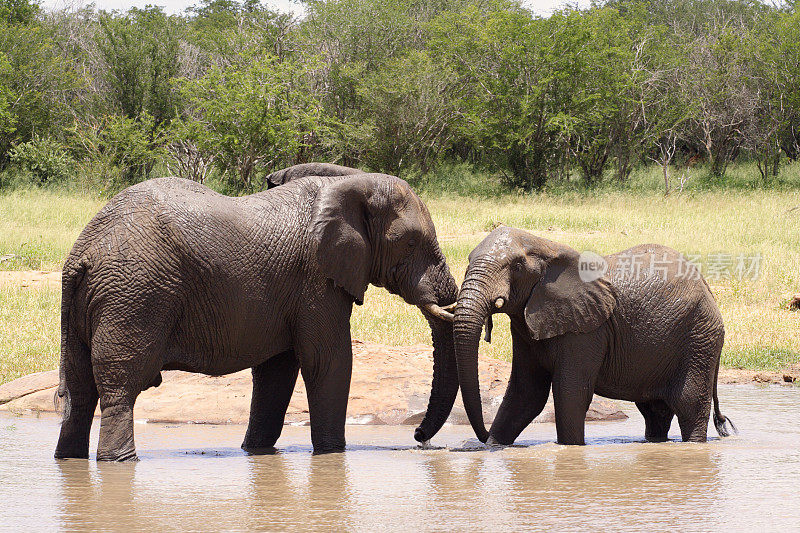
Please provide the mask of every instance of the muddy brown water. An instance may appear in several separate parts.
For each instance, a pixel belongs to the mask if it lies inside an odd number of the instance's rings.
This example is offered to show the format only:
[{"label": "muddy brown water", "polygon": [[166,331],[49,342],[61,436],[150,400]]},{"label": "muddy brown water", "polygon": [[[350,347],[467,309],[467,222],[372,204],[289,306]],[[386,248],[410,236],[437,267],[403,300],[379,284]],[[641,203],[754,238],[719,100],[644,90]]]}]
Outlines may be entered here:
[{"label": "muddy brown water", "polygon": [[[739,426],[740,436],[701,444],[641,442],[644,423],[632,405],[623,404],[631,418],[625,422],[587,423],[587,447],[563,447],[554,443],[555,429],[553,424],[532,424],[518,440],[523,445],[492,451],[479,448],[468,426],[446,427],[433,441],[446,449],[415,450],[411,427],[348,426],[348,450],[342,454],[312,457],[308,427],[286,427],[275,456],[246,456],[238,447],[244,432],[243,426],[136,424],[139,463],[101,465],[92,460],[54,461],[52,454],[58,431],[58,418],[0,415],[0,529],[10,531],[39,530],[112,530],[116,531],[213,530],[493,531],[566,529],[575,530],[796,530],[800,525],[800,387],[723,386],[720,391],[723,409]],[[670,436],[678,439],[676,422]],[[96,427],[91,444],[96,447]]]}]

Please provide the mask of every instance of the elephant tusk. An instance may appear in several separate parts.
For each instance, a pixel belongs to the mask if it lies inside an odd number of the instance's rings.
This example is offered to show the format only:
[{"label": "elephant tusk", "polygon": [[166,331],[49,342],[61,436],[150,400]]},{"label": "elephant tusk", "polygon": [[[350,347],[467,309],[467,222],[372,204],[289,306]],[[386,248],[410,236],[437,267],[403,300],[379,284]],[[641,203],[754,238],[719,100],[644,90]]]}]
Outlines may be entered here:
[{"label": "elephant tusk", "polygon": [[454,312],[457,305],[457,302],[452,303],[452,304],[442,307],[442,309],[451,313],[453,313]]},{"label": "elephant tusk", "polygon": [[505,303],[505,300],[501,297],[500,297],[496,299],[495,303],[495,307],[499,309],[502,308]]},{"label": "elephant tusk", "polygon": [[424,306],[419,307],[432,315],[442,320],[449,322],[454,322],[454,315],[436,304],[428,304]]}]

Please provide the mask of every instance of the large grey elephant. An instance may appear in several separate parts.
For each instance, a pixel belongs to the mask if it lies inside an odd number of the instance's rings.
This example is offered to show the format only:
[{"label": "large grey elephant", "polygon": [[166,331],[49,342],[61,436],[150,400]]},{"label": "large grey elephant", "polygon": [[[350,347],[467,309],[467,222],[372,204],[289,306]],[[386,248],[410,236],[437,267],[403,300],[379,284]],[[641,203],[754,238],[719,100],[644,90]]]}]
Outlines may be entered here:
[{"label": "large grey elephant", "polygon": [[[678,418],[683,441],[705,441],[710,408],[714,402],[714,423],[720,435],[727,436],[726,418],[719,410],[716,383],[724,332],[721,315],[709,288],[696,268],[673,249],[658,245],[643,245],[603,258],[594,254],[581,255],[571,248],[513,228],[503,227],[494,230],[472,252],[456,306],[454,329],[459,378],[466,411],[480,441],[510,445],[545,406],[552,383],[558,443],[584,445],[584,418],[593,394],[635,402],[645,420],[645,433],[647,441],[665,441],[674,415]],[[486,322],[488,338],[493,312],[510,315],[513,353],[512,370],[506,393],[489,432],[484,428],[478,384],[477,354],[481,328]]]},{"label": "large grey elephant", "polygon": [[450,412],[458,389],[452,331],[452,315],[444,307],[455,302],[457,287],[439,247],[429,211],[406,182],[383,174],[358,174],[341,176],[298,178],[269,191],[238,198],[226,197],[192,181],[166,177],[134,185],[115,196],[84,229],[66,260],[63,272],[61,381],[57,396],[67,401],[55,457],[88,457],[89,431],[98,399],[102,411],[97,459],[103,460],[135,459],[133,405],[141,390],[160,384],[162,368],[222,375],[252,367],[253,389],[250,419],[242,448],[254,452],[270,450],[278,438],[299,370],[307,386],[312,440],[315,453],[339,451],[345,447],[344,428],[352,361],[349,321],[353,302],[360,304],[369,283],[386,288],[422,310],[431,327],[434,347],[434,375],[428,412],[414,435],[422,442],[438,431]]}]

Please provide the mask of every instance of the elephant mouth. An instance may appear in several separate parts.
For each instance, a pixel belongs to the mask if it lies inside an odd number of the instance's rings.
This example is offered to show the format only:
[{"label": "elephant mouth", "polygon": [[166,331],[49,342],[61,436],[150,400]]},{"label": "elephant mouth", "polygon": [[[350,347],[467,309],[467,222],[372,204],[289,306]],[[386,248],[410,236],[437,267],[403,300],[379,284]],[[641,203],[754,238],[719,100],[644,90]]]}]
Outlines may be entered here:
[{"label": "elephant mouth", "polygon": [[435,317],[441,320],[452,323],[454,322],[454,311],[456,306],[455,302],[451,304],[443,307],[432,303],[419,306],[422,310]]}]

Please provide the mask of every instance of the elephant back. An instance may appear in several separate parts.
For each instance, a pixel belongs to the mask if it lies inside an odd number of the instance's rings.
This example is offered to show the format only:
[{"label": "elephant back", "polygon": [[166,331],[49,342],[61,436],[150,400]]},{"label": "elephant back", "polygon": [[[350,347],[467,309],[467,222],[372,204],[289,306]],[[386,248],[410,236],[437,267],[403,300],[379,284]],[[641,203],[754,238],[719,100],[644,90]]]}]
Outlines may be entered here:
[{"label": "elephant back", "polygon": [[662,245],[644,244],[606,257],[608,265],[608,274],[618,294],[618,305],[615,313],[619,321],[637,331],[649,331],[653,336],[653,342],[660,343],[671,335],[679,334],[686,326],[699,320],[714,327],[722,324],[721,315],[708,285],[704,279],[699,268],[676,250]]}]

